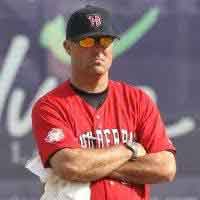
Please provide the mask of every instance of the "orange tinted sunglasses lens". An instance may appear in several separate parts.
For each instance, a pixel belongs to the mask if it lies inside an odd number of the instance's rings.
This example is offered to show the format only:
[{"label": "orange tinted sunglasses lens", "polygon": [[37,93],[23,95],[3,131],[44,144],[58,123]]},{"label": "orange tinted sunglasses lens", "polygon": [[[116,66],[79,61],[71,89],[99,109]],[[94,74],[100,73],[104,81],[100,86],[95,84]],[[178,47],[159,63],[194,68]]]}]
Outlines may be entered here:
[{"label": "orange tinted sunglasses lens", "polygon": [[106,49],[110,44],[111,46],[112,41],[113,43],[113,38],[111,37],[101,37],[99,42],[101,46],[105,47]]},{"label": "orange tinted sunglasses lens", "polygon": [[83,39],[79,41],[80,46],[83,47],[87,48],[92,47],[94,46],[97,41],[98,41],[101,46],[105,48],[106,48],[113,42],[113,38],[111,37],[106,36],[104,37],[96,38],[88,37]]},{"label": "orange tinted sunglasses lens", "polygon": [[83,47],[91,47],[95,45],[95,39],[93,38],[88,38],[90,37],[86,38],[85,38],[79,41],[80,46]]}]

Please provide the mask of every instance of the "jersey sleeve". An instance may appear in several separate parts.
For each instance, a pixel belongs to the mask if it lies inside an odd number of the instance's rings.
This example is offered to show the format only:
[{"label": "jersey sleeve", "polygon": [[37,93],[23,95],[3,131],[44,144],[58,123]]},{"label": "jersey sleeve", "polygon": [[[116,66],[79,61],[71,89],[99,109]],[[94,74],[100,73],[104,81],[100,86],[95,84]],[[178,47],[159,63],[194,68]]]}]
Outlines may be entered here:
[{"label": "jersey sleeve", "polygon": [[63,117],[55,105],[52,105],[48,102],[42,101],[38,101],[34,106],[32,112],[32,124],[33,134],[35,138],[39,154],[43,163],[44,167],[48,167],[50,157],[56,152],[64,148],[75,148],[79,147],[78,140],[75,135],[69,122],[65,119]]},{"label": "jersey sleeve", "polygon": [[139,100],[140,102],[138,112],[138,124],[137,129],[139,140],[143,145],[149,153],[153,153],[165,150],[174,152],[175,154],[176,150],[175,147],[170,139],[167,134],[165,126],[160,114],[158,107],[154,103],[149,96],[142,91],[141,91]]}]

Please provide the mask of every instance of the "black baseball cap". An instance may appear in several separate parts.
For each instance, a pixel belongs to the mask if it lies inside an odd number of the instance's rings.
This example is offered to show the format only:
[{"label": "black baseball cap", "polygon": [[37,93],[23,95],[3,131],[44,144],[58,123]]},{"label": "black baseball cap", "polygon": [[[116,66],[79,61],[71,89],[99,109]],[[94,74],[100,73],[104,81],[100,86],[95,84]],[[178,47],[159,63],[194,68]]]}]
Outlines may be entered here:
[{"label": "black baseball cap", "polygon": [[109,11],[103,8],[90,5],[88,5],[76,11],[71,15],[67,23],[66,32],[66,39],[69,40],[78,40],[85,37],[100,36],[110,36],[114,38],[120,38],[118,34],[115,32],[112,24],[112,20],[111,15]]}]

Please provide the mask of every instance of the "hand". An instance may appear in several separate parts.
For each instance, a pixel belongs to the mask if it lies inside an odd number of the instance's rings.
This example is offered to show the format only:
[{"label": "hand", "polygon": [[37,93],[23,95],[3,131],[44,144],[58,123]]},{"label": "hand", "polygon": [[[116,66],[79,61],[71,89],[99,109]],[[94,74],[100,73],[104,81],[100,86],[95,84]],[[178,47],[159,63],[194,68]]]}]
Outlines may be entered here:
[{"label": "hand", "polygon": [[129,141],[128,140],[125,144],[126,148],[127,148],[132,152],[132,156],[131,156],[130,160],[134,160],[138,158],[139,157],[146,155],[146,151],[144,147],[141,144],[134,141],[135,142]]},{"label": "hand", "polygon": [[136,142],[137,146],[137,157],[141,157],[145,155],[146,155],[146,151],[142,144]]}]

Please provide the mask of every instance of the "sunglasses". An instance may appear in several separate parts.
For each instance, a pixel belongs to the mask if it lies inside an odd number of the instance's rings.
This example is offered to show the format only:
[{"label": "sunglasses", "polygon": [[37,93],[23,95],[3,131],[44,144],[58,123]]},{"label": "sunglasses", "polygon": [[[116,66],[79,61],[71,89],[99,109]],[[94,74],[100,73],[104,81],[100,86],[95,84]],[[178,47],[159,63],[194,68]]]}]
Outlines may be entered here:
[{"label": "sunglasses", "polygon": [[114,38],[109,36],[104,36],[100,37],[87,37],[80,40],[78,42],[81,47],[88,48],[95,46],[97,43],[103,47],[104,48],[106,48],[113,42]]}]

